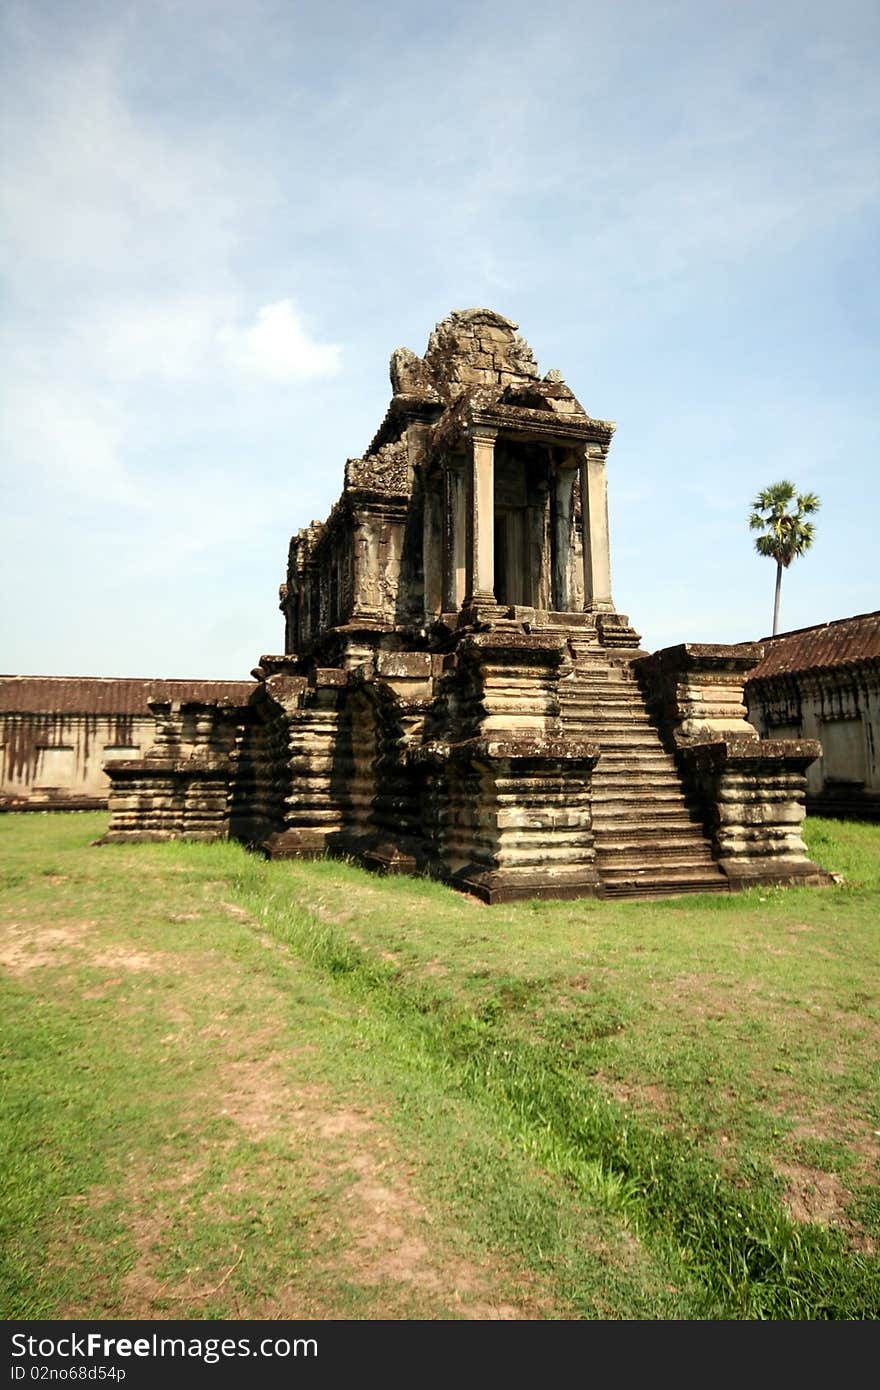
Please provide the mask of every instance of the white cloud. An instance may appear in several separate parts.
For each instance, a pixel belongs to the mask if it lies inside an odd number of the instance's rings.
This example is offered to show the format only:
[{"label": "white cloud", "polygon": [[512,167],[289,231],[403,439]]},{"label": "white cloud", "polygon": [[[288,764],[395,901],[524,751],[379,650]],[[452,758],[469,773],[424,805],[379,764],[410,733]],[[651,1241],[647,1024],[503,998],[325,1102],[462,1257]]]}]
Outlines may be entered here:
[{"label": "white cloud", "polygon": [[342,350],[340,345],[319,343],[309,337],[300,314],[291,299],[285,299],[259,308],[255,323],[241,331],[228,324],[221,329],[219,337],[231,360],[242,369],[273,380],[287,381],[332,375],[338,370]]}]

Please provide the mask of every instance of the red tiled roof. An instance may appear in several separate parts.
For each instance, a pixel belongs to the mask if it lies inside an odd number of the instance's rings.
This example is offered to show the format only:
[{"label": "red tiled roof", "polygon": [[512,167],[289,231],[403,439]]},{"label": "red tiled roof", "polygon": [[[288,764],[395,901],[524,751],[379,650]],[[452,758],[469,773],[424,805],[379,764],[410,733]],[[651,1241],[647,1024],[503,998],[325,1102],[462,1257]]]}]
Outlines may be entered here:
[{"label": "red tiled roof", "polygon": [[233,705],[245,705],[256,687],[255,682],[142,679],[83,677],[41,677],[0,675],[0,713],[61,713],[127,715],[149,715],[148,700],[152,698],[176,701],[216,702]]},{"label": "red tiled roof", "polygon": [[835,621],[762,639],[765,652],[763,659],[749,674],[749,681],[805,671],[832,668],[880,658],[880,611]]}]

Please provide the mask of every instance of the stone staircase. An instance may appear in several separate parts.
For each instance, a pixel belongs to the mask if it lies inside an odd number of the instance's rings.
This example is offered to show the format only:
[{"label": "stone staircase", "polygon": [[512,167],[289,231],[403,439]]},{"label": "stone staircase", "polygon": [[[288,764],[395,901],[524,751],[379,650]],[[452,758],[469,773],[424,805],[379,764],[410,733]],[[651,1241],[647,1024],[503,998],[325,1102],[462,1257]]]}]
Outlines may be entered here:
[{"label": "stone staircase", "polygon": [[688,804],[673,756],[665,751],[658,732],[646,711],[641,691],[629,665],[612,664],[600,656],[581,652],[577,656],[573,672],[559,682],[562,727],[566,736],[589,739],[600,747],[602,753],[593,775],[593,824],[597,867],[604,897],[669,895],[690,892],[727,891],[727,878],[714,860],[697,816]]}]

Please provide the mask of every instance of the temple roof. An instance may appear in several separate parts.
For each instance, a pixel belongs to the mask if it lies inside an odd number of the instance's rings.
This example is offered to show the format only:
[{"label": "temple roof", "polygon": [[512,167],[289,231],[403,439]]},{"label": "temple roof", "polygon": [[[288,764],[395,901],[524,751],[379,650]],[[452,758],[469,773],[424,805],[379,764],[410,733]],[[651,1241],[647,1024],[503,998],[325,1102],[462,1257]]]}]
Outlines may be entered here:
[{"label": "temple roof", "polygon": [[750,673],[749,680],[767,679],[776,676],[831,668],[880,659],[880,610],[870,613],[817,625],[762,639],[765,652],[763,659]]},{"label": "temple roof", "polygon": [[470,388],[480,387],[497,396],[510,387],[531,385],[540,392],[540,384],[559,388],[573,400],[558,371],[551,371],[542,381],[536,359],[530,345],[517,333],[517,323],[489,309],[475,308],[453,311],[433,329],[423,358],[406,348],[399,348],[392,354],[390,367],[392,387],[395,394],[413,395],[448,403]]},{"label": "temple roof", "polygon": [[407,418],[420,414],[437,421],[439,416],[441,434],[451,431],[465,418],[513,430],[531,426],[541,435],[558,420],[560,437],[578,436],[589,428],[589,436],[609,441],[614,429],[613,423],[590,418],[556,368],[541,376],[533,351],[517,330],[517,323],[488,308],[456,309],[434,327],[423,358],[405,347],[393,351],[389,368],[394,395],[386,414],[364,457],[369,457],[398,438]]},{"label": "temple roof", "polygon": [[148,703],[151,699],[184,703],[214,703],[230,705],[246,705],[255,688],[254,682],[78,677],[53,677],[5,675],[0,677],[0,713],[58,713],[108,715],[150,715]]}]

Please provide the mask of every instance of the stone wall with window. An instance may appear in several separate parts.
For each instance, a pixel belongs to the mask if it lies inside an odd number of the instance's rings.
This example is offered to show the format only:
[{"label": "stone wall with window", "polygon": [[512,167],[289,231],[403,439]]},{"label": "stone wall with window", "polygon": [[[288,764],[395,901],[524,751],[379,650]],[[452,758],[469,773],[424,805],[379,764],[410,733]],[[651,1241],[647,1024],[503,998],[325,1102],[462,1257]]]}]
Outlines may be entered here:
[{"label": "stone wall with window", "polygon": [[880,611],[786,633],[764,641],[765,656],[750,674],[746,690],[751,720],[763,735],[772,738],[803,738],[819,740],[823,754],[807,772],[807,807],[814,814],[880,817]]}]

